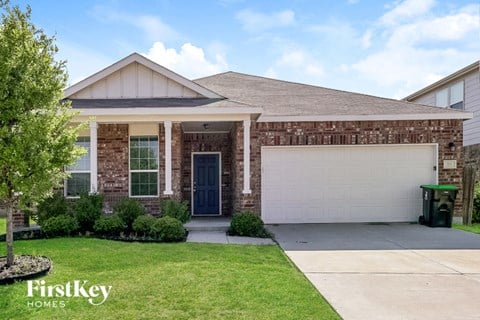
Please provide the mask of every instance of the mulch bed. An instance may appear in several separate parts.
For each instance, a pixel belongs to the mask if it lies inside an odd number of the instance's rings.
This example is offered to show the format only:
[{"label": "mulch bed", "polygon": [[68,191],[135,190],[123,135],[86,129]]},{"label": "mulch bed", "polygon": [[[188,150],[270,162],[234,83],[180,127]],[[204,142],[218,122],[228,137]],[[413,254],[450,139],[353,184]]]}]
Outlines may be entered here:
[{"label": "mulch bed", "polygon": [[52,264],[50,259],[46,257],[42,256],[36,256],[23,255],[19,256],[15,256],[13,265],[6,269],[6,257],[0,257],[0,285],[9,284],[13,283],[17,281],[26,280],[36,278],[45,275],[50,271]]}]

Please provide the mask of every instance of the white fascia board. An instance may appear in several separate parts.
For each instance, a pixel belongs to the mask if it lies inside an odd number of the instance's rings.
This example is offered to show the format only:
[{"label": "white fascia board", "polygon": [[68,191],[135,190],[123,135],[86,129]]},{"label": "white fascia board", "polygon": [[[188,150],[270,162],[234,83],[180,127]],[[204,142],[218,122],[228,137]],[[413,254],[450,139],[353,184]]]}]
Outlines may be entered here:
[{"label": "white fascia board", "polygon": [[140,107],[138,108],[94,108],[72,109],[75,111],[79,111],[79,114],[83,116],[115,115],[198,115],[213,114],[217,115],[223,114],[227,115],[232,114],[261,114],[263,110],[260,108],[198,108],[178,107],[168,108],[170,107],[162,108],[144,108]]},{"label": "white fascia board", "polygon": [[467,112],[459,112],[457,113],[447,113],[407,114],[385,115],[322,115],[300,116],[297,115],[293,116],[268,116],[260,115],[257,122],[288,122],[331,121],[384,121],[407,120],[443,120],[452,119],[467,120],[473,118],[473,113]]},{"label": "white fascia board", "polygon": [[187,79],[180,75],[171,71],[137,53],[134,53],[83,80],[69,87],[64,90],[64,98],[67,98],[93,84],[100,80],[105,78],[117,71],[134,62],[136,62],[166,77],[175,81],[207,98],[223,98],[223,97],[210,90],[207,89],[192,81]]}]

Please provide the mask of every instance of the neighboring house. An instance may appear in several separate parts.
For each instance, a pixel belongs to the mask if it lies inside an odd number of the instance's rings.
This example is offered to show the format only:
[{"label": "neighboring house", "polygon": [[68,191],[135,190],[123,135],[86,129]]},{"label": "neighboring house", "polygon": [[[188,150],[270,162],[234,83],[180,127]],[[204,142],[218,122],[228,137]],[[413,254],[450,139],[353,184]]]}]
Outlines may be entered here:
[{"label": "neighboring house", "polygon": [[465,164],[476,167],[477,173],[477,180],[480,180],[480,61],[476,61],[470,65],[459,70],[432,84],[408,96],[403,100],[429,105],[445,108],[450,108],[460,110],[464,110],[473,113],[473,118],[464,122],[464,144]]},{"label": "neighboring house", "polygon": [[[472,116],[462,111],[424,106],[407,102],[230,72],[191,81],[137,54],[133,54],[65,90],[65,97],[79,113],[75,118],[76,122],[89,121],[89,129],[82,133],[78,142],[90,151],[70,169],[72,176],[65,185],[65,196],[74,197],[82,192],[97,191],[103,194],[109,208],[122,197],[138,198],[153,214],[158,214],[160,199],[169,197],[188,200],[193,216],[211,216],[228,215],[243,210],[252,210],[260,214],[266,223],[371,222],[416,221],[422,211],[421,184],[440,183],[454,184],[461,188],[463,163],[462,142],[463,121]],[[457,201],[455,214],[461,215],[461,202]]]}]

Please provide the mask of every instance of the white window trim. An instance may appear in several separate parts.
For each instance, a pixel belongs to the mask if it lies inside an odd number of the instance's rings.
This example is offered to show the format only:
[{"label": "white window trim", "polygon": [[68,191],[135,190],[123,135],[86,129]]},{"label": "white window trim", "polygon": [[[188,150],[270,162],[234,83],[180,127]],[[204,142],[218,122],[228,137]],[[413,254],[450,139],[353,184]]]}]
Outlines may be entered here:
[{"label": "white window trim", "polygon": [[[90,170],[67,170],[67,167],[65,167],[65,172],[69,173],[71,178],[72,173],[73,174],[78,173],[89,173],[90,175],[90,182],[89,193],[93,192],[92,191],[92,140],[90,136],[82,136],[84,135],[78,137],[86,137],[90,138],[90,147],[89,145],[90,153]],[[64,192],[64,197],[68,199],[78,199],[81,197],[79,196],[70,196],[67,194],[68,190],[67,187],[69,178],[65,179],[64,180],[63,186]],[[96,162],[96,157],[95,160]]]},{"label": "white window trim", "polygon": [[[152,169],[146,170],[131,170],[130,163],[131,140],[131,137],[156,137],[157,139],[157,143],[158,145],[159,143],[159,135],[158,133],[152,134],[134,135],[130,135],[129,133],[129,140],[128,138],[129,143],[128,148],[128,165],[129,173],[128,177],[129,183],[129,197],[132,198],[158,198],[159,196],[159,175],[160,177],[159,170],[159,166],[160,150],[159,145],[158,146],[158,153],[156,161],[157,163],[157,168],[156,170]],[[132,189],[131,185],[132,181],[131,177],[131,173],[138,173],[140,172],[156,172],[157,174],[157,194],[155,195],[132,195]]]},{"label": "white window trim", "polygon": [[[435,91],[435,106],[442,108],[447,108],[455,110],[465,110],[465,82],[463,79],[461,80]],[[453,103],[452,105],[451,99],[452,95],[451,91],[453,86],[460,84],[461,82],[462,90],[462,100],[456,103],[462,102],[462,109],[452,108]],[[446,100],[446,105],[444,106],[438,106],[437,103],[437,94],[441,92],[443,91],[447,91]]]}]

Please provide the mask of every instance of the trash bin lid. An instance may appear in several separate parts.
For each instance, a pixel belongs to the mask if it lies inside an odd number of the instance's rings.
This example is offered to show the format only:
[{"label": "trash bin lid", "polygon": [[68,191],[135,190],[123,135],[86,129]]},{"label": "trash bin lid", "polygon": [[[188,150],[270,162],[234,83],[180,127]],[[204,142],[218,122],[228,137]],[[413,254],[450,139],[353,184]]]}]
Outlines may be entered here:
[{"label": "trash bin lid", "polygon": [[422,185],[419,187],[426,189],[443,190],[458,190],[458,187],[457,187],[453,185]]}]

